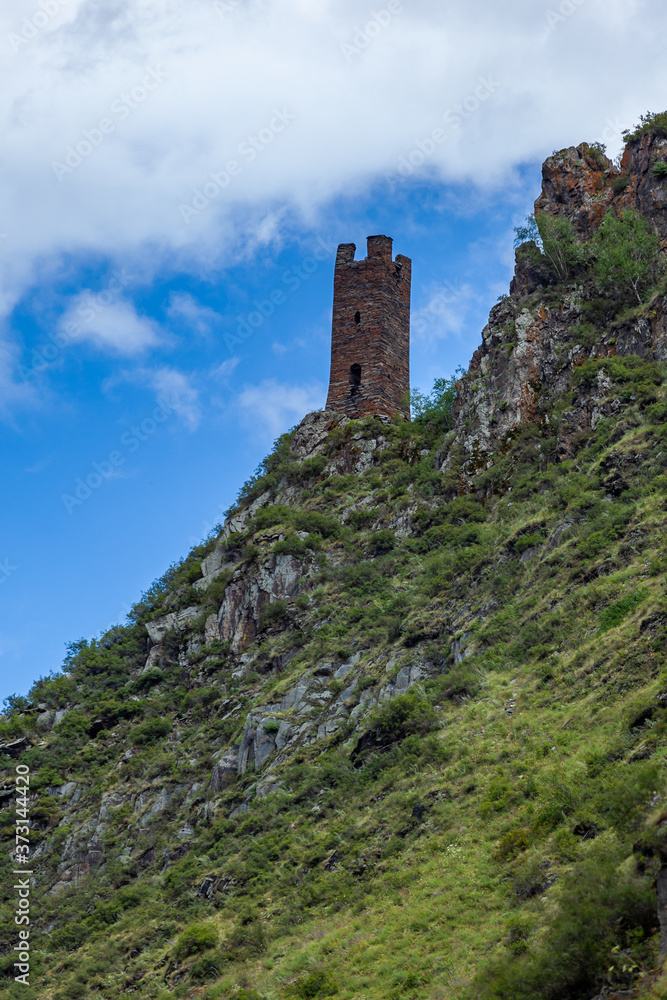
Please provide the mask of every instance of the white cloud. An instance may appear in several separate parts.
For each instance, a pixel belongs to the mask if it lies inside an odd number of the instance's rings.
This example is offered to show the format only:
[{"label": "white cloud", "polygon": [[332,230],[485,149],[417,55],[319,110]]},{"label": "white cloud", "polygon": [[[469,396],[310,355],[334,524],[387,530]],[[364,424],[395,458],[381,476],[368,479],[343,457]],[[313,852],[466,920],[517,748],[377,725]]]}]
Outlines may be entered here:
[{"label": "white cloud", "polygon": [[227,359],[218,366],[215,367],[211,373],[211,376],[223,382],[227,382],[234,371],[241,361],[239,355],[231,358]]},{"label": "white cloud", "polygon": [[467,284],[455,286],[444,283],[432,289],[426,302],[411,313],[411,332],[414,338],[427,342],[445,339],[451,336],[459,337],[463,333],[470,311],[476,300],[475,294],[471,286]]},{"label": "white cloud", "polygon": [[171,297],[168,312],[169,317],[184,324],[199,335],[206,336],[210,331],[212,327],[220,322],[221,316],[208,306],[203,306],[187,293],[174,293]]},{"label": "white cloud", "polygon": [[[315,219],[332,196],[360,191],[373,178],[397,174],[402,163],[445,180],[468,180],[505,192],[519,163],[549,154],[552,148],[602,136],[610,120],[627,127],[648,107],[661,110],[667,77],[663,53],[667,8],[656,0],[584,0],[548,7],[529,0],[403,1],[402,11],[388,19],[352,0],[216,0],[191,0],[186,4],[148,0],[69,0],[43,27],[27,24],[40,7],[21,0],[6,0],[0,11],[0,34],[6,49],[0,72],[0,117],[3,139],[3,173],[0,182],[0,230],[5,233],[0,260],[3,307],[7,309],[59,254],[105,255],[139,268],[145,277],[167,266],[210,273],[231,256],[278,243],[293,211]],[[181,206],[193,210],[186,223]]]},{"label": "white cloud", "polygon": [[148,387],[154,392],[158,402],[166,405],[174,411],[188,430],[195,431],[201,419],[201,410],[198,391],[192,383],[191,376],[176,369],[164,366],[155,369],[139,368],[124,372],[107,380],[104,385],[105,390],[111,390],[120,382],[137,383]]},{"label": "white cloud", "polygon": [[201,418],[201,410],[197,391],[192,385],[190,379],[187,375],[172,368],[163,367],[147,374],[146,380],[154,390],[159,401],[165,401],[176,413],[187,428],[192,431],[196,430]]},{"label": "white cloud", "polygon": [[316,382],[306,385],[289,385],[273,379],[267,379],[256,385],[246,386],[240,394],[236,404],[240,409],[243,422],[257,429],[268,440],[272,440],[302,419],[305,414],[323,408],[326,400],[326,388],[323,384]]},{"label": "white cloud", "polygon": [[152,320],[138,315],[132,304],[121,300],[105,302],[99,296],[86,289],[72,300],[59,324],[60,334],[70,342],[89,342],[100,349],[127,356],[136,355],[158,344],[160,340],[158,328]]}]

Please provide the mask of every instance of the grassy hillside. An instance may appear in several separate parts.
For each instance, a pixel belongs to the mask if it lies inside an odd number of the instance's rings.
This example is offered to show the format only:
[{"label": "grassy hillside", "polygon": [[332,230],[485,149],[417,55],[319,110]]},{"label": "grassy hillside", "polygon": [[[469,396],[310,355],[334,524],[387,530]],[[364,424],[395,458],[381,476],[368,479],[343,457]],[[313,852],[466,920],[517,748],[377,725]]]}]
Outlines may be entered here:
[{"label": "grassy hillside", "polygon": [[[73,651],[64,674],[37,683],[27,705],[18,700],[2,724],[5,739],[26,732],[37,738],[31,705],[74,706],[48,737],[21,756],[35,776],[39,885],[54,884],[60,849],[74,828],[99,814],[101,794],[117,792],[100,845],[102,864],[73,887],[38,899],[40,942],[30,994],[39,997],[228,997],[577,997],[608,980],[616,989],[657,967],[656,860],[632,852],[653,809],[662,807],[667,734],[664,607],[667,406],[660,367],[631,358],[588,364],[616,373],[621,408],[583,442],[575,459],[553,466],[540,460],[541,428],[528,424],[479,481],[489,499],[455,495],[453,480],[434,473],[430,449],[437,438],[429,412],[412,425],[381,426],[391,445],[366,474],[329,476],[290,460],[284,438],[250,493],[294,481],[304,493],[298,505],[265,505],[234,545],[233,557],[250,568],[264,546],[313,558],[309,586],[293,603],[273,604],[241,677],[224,647],[178,660],[178,640],[161,668],[139,674],[145,655],[143,623],[174,590],[186,604],[201,552],[196,552],[135,609],[137,622]],[[324,739],[297,749],[274,777],[282,786],[228,819],[258,778],[250,769],[214,796],[214,815],[201,810],[203,792],[186,803],[188,789],[208,781],[214,751],[236,738],[247,709],[277,701],[300,676],[324,664],[347,662],[357,653],[351,707],[407,664],[431,664],[425,679]],[[165,782],[177,791],[165,809],[139,828],[127,799],[132,790]],[[63,798],[49,791],[75,781],[83,794],[64,820]],[[653,386],[648,397],[630,400],[618,373]],[[409,510],[413,529],[403,537],[379,524]],[[378,433],[372,421],[345,429],[348,436]],[[286,650],[299,651],[282,670],[271,665]],[[8,913],[2,931],[10,948],[15,932]],[[331,694],[339,694],[344,681],[326,679]],[[4,832],[13,834],[13,815],[6,809]],[[8,983],[8,995],[29,993]]]},{"label": "grassy hillside", "polygon": [[[511,300],[496,307],[492,349],[509,363],[498,376],[515,385],[512,365],[532,336],[524,311],[561,324],[561,343],[546,344],[563,361],[550,385],[532,387],[538,403],[484,454],[471,431],[492,378],[481,362],[458,387],[441,380],[430,397],[418,397],[414,422],[331,420],[319,445],[305,444],[309,423],[284,436],[241,494],[224,527],[154,584],[121,627],[71,647],[62,671],[38,682],[27,698],[10,698],[0,725],[4,782],[0,795],[3,995],[45,1000],[200,997],[206,1000],[564,1000],[613,995],[663,998],[656,879],[665,878],[667,718],[665,571],[667,567],[667,371],[645,347],[650,330],[663,328],[665,286],[652,242],[644,282],[601,298],[599,256],[566,225],[528,248]],[[33,885],[30,987],[14,983],[15,765],[29,766]],[[591,322],[567,327],[577,295]],[[548,269],[553,247],[569,252],[568,267]],[[615,333],[615,321],[643,334],[641,343]],[[495,398],[498,421],[509,419],[506,399]]]}]

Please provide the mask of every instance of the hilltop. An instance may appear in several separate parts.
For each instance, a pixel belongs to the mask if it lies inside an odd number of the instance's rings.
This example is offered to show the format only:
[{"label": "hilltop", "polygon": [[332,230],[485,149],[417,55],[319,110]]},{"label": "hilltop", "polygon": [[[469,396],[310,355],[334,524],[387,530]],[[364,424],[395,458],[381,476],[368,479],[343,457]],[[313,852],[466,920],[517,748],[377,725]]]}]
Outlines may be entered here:
[{"label": "hilltop", "polygon": [[33,916],[30,987],[14,983],[15,902],[9,888],[1,930],[6,995],[53,1000],[196,997],[247,1000],[334,997],[344,1000],[550,1000],[620,995],[667,997],[660,966],[667,947],[667,921],[656,903],[667,898],[665,815],[667,704],[665,580],[667,506],[667,283],[667,114],[643,117],[616,165],[595,144],[562,150],[547,159],[535,214],[519,232],[516,272],[508,295],[495,305],[467,373],[413,399],[413,421],[316,412],[279,440],[217,531],[154,584],[133,609],[127,623],[90,642],[73,643],[62,671],[37,682],[27,698],[14,697],[0,723],[6,782],[1,790],[3,886],[14,884],[14,767],[31,768]]}]

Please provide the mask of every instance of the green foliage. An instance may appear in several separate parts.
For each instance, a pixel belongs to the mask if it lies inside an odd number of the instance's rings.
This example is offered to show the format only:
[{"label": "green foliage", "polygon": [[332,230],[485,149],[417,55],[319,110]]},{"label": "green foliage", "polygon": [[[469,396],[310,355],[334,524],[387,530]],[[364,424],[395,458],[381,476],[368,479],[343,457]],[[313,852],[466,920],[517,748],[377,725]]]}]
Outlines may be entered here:
[{"label": "green foliage", "polygon": [[652,169],[653,176],[659,179],[663,179],[667,177],[667,161],[660,159],[654,162]]},{"label": "green foliage", "polygon": [[368,542],[367,546],[369,553],[376,556],[391,551],[396,543],[395,533],[389,529],[382,529],[372,534]]},{"label": "green foliage", "polygon": [[430,425],[439,431],[445,431],[451,428],[453,421],[453,407],[456,396],[456,384],[465,372],[462,367],[458,367],[452,377],[436,378],[430,394],[425,394],[415,388],[410,395],[410,405],[413,421]]},{"label": "green foliage", "polygon": [[373,720],[374,728],[379,732],[386,735],[395,740],[404,738],[410,734],[423,735],[438,727],[438,718],[431,702],[415,691],[410,691],[393,699],[379,709]]},{"label": "green foliage", "polygon": [[170,733],[172,728],[171,722],[164,718],[154,717],[148,719],[131,731],[130,738],[132,743],[139,746],[146,745],[150,745],[162,739]]},{"label": "green foliage", "polygon": [[565,280],[572,276],[577,270],[589,261],[589,249],[577,237],[572,223],[567,217],[553,216],[542,211],[528,217],[523,225],[515,227],[515,247],[529,242],[535,245],[533,262],[537,264],[544,262],[553,275],[559,280]]},{"label": "green foliage", "polygon": [[649,935],[655,922],[654,896],[648,880],[639,880],[622,865],[625,851],[618,841],[611,837],[592,845],[586,859],[579,863],[566,879],[559,896],[559,906],[546,935],[536,950],[518,957],[514,954],[489,968],[475,982],[475,995],[482,1000],[553,1000],[563,996],[581,996],[598,988],[604,981],[615,948],[626,948]]},{"label": "green foliage", "polygon": [[517,828],[503,835],[500,840],[494,856],[499,861],[508,861],[526,850],[530,844],[531,838],[531,834],[529,830],[525,828]]},{"label": "green foliage", "polygon": [[575,389],[583,388],[586,392],[592,389],[599,374],[604,373],[611,379],[615,386],[609,391],[612,398],[618,398],[626,404],[636,398],[643,406],[656,400],[658,386],[662,385],[665,379],[665,367],[661,363],[646,360],[640,356],[630,355],[587,360],[576,369],[573,378],[573,385]]},{"label": "green foliage", "polygon": [[289,612],[289,605],[287,601],[282,600],[267,604],[262,610],[261,617],[261,623],[262,627],[274,627],[284,622]]},{"label": "green foliage", "polygon": [[148,670],[143,672],[131,683],[132,690],[138,693],[146,692],[162,682],[165,678],[164,672],[157,667],[153,667]]},{"label": "green foliage", "polygon": [[659,236],[652,229],[648,220],[633,209],[627,209],[617,215],[611,210],[607,212],[594,237],[595,264],[594,271],[599,284],[606,292],[615,288],[641,303],[654,286],[664,270],[664,265],[660,250]]},{"label": "green foliage", "polygon": [[329,970],[319,968],[300,976],[291,988],[291,996],[303,1000],[317,1000],[317,998],[334,996],[338,991],[338,987]]},{"label": "green foliage", "polygon": [[634,141],[639,139],[644,135],[649,135],[663,138],[667,138],[667,112],[656,113],[648,112],[644,115],[640,115],[640,123],[634,129],[624,130],[623,137],[625,142]]},{"label": "green foliage", "polygon": [[647,597],[647,592],[642,590],[632,592],[604,609],[599,616],[599,632],[605,632],[620,625],[623,620],[640,606]]},{"label": "green foliage", "polygon": [[87,734],[90,724],[90,718],[81,711],[74,710],[67,713],[63,720],[59,723],[56,729],[58,736],[75,738],[84,736]]},{"label": "green foliage", "polygon": [[318,535],[322,538],[333,538],[338,537],[341,531],[341,524],[337,519],[320,511],[281,505],[268,505],[260,510],[253,519],[253,526],[256,532],[278,525],[290,525],[299,531],[306,532]]},{"label": "green foliage", "polygon": [[174,956],[177,960],[181,960],[193,954],[197,954],[213,948],[218,944],[218,931],[212,923],[205,924],[195,924],[188,927],[180,934],[174,949]]},{"label": "green foliage", "polygon": [[596,141],[588,145],[588,154],[591,159],[593,159],[599,169],[602,170],[606,169],[608,165],[606,154],[606,145],[598,141]]}]

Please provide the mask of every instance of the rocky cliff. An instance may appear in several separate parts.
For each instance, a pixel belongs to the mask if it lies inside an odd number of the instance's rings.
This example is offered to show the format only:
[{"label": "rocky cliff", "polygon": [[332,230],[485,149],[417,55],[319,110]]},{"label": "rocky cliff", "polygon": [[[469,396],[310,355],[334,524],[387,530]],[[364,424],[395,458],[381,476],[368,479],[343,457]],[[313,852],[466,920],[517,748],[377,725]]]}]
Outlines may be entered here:
[{"label": "rocky cliff", "polygon": [[[13,885],[15,765],[30,767],[33,914],[30,988],[14,982],[15,902],[9,888],[1,929],[6,995],[67,1000],[78,997],[337,998],[579,998],[635,990],[635,995],[661,996],[660,926],[667,923],[657,904],[656,880],[664,879],[662,836],[667,738],[664,494],[667,483],[665,292],[660,275],[635,304],[601,287],[589,254],[579,253],[569,274],[550,271],[545,247],[522,245],[510,294],[495,306],[453,405],[437,395],[413,423],[378,418],[355,421],[331,411],[311,414],[279,441],[217,531],[138,600],[127,623],[94,641],[74,644],[61,672],[38,682],[27,699],[14,698],[0,722],[6,781],[0,789],[3,885]],[[655,120],[631,136],[620,167],[586,144],[548,158],[536,214],[568,220],[568,247],[591,247],[610,210],[634,210],[664,240],[662,159],[667,134]]]}]

